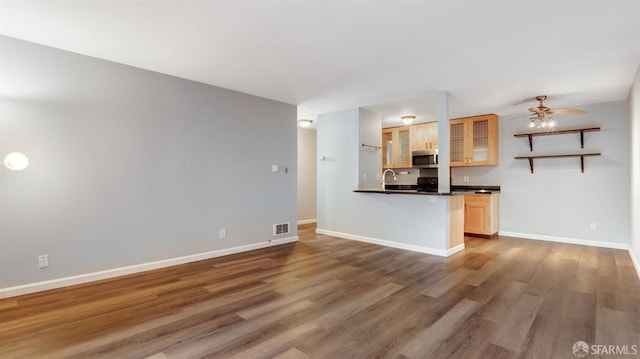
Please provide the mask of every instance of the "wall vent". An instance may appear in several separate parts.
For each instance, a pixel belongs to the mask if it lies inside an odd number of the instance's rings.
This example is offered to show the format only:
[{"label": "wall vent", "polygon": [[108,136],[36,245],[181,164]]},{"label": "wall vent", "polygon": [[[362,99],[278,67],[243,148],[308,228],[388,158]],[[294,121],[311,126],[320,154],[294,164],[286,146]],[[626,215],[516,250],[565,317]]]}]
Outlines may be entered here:
[{"label": "wall vent", "polygon": [[285,222],[287,223],[275,224],[273,226],[273,235],[275,236],[289,233],[289,222]]}]

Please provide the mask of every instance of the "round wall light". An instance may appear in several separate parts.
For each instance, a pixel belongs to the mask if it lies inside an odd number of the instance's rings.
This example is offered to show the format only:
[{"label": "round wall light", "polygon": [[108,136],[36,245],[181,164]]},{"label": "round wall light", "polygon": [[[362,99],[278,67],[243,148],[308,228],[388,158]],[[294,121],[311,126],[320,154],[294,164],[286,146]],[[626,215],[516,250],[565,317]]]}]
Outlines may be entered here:
[{"label": "round wall light", "polygon": [[15,171],[19,171],[23,170],[28,166],[29,162],[28,158],[24,154],[15,152],[7,155],[4,159],[4,163],[6,167],[10,169]]}]

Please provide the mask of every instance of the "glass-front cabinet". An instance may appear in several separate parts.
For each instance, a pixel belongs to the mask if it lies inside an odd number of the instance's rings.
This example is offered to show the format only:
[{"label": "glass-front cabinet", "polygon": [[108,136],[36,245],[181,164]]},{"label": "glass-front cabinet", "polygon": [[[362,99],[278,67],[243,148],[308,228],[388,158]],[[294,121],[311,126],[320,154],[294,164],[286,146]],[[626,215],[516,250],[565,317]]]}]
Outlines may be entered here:
[{"label": "glass-front cabinet", "polygon": [[410,128],[406,126],[404,127],[387,128],[382,130],[382,166],[384,169],[391,168],[411,168],[411,159]]},{"label": "glass-front cabinet", "polygon": [[486,115],[455,119],[450,121],[450,167],[463,166],[473,166],[494,165],[498,165],[498,116],[494,114]]}]

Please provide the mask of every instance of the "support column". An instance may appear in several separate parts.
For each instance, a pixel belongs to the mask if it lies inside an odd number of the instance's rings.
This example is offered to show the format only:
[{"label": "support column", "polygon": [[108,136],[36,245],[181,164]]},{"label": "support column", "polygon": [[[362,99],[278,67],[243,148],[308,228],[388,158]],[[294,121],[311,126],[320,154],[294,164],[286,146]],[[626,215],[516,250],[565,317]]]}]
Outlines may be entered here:
[{"label": "support column", "polygon": [[438,131],[438,153],[439,157],[438,174],[438,192],[443,193],[450,193],[450,137],[449,114],[449,108],[448,95],[447,91],[443,90],[437,92],[437,109]]}]

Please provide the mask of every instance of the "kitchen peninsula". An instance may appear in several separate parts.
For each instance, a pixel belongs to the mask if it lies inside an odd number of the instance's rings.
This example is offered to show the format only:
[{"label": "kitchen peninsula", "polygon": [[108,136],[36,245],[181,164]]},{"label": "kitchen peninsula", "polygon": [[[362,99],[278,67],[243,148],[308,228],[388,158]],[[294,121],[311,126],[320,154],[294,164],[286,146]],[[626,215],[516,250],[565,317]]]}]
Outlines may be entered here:
[{"label": "kitchen peninsula", "polygon": [[[464,235],[479,235],[488,237],[497,232],[497,217],[499,186],[453,186],[451,193],[427,192],[412,188],[406,188],[414,186],[388,185],[386,189],[357,189],[353,192],[360,193],[395,195],[428,196],[422,201],[437,202],[438,198],[445,203],[445,218],[448,222],[448,231],[446,235],[446,255],[452,254],[464,248]],[[467,207],[466,201],[471,201]]]},{"label": "kitchen peninsula", "polygon": [[[473,192],[459,191],[449,186],[449,120],[438,122],[438,146],[440,150],[440,167],[434,170],[439,180],[435,192],[422,192],[411,188],[407,189],[381,188],[380,178],[384,167],[397,166],[406,159],[387,161],[387,166],[382,163],[382,153],[378,150],[362,146],[362,144],[381,145],[382,133],[381,118],[379,114],[363,109],[351,109],[319,116],[317,152],[321,159],[318,164],[318,233],[442,256],[448,256],[464,248],[464,195]],[[433,146],[433,139],[424,143]]]},{"label": "kitchen peninsula", "polygon": [[[382,218],[381,221],[374,221],[370,222],[371,229],[375,229],[379,224],[384,234],[393,240],[376,239],[366,236],[349,238],[383,245],[443,256],[447,256],[464,249],[464,196],[457,194],[452,195],[435,193],[420,192],[416,190],[393,190],[360,189],[352,191],[357,195],[365,197],[360,200],[370,203],[371,207],[366,211],[367,215],[373,218]],[[402,233],[407,230],[412,234],[399,239],[394,233]],[[409,243],[400,243],[401,239]]]}]

